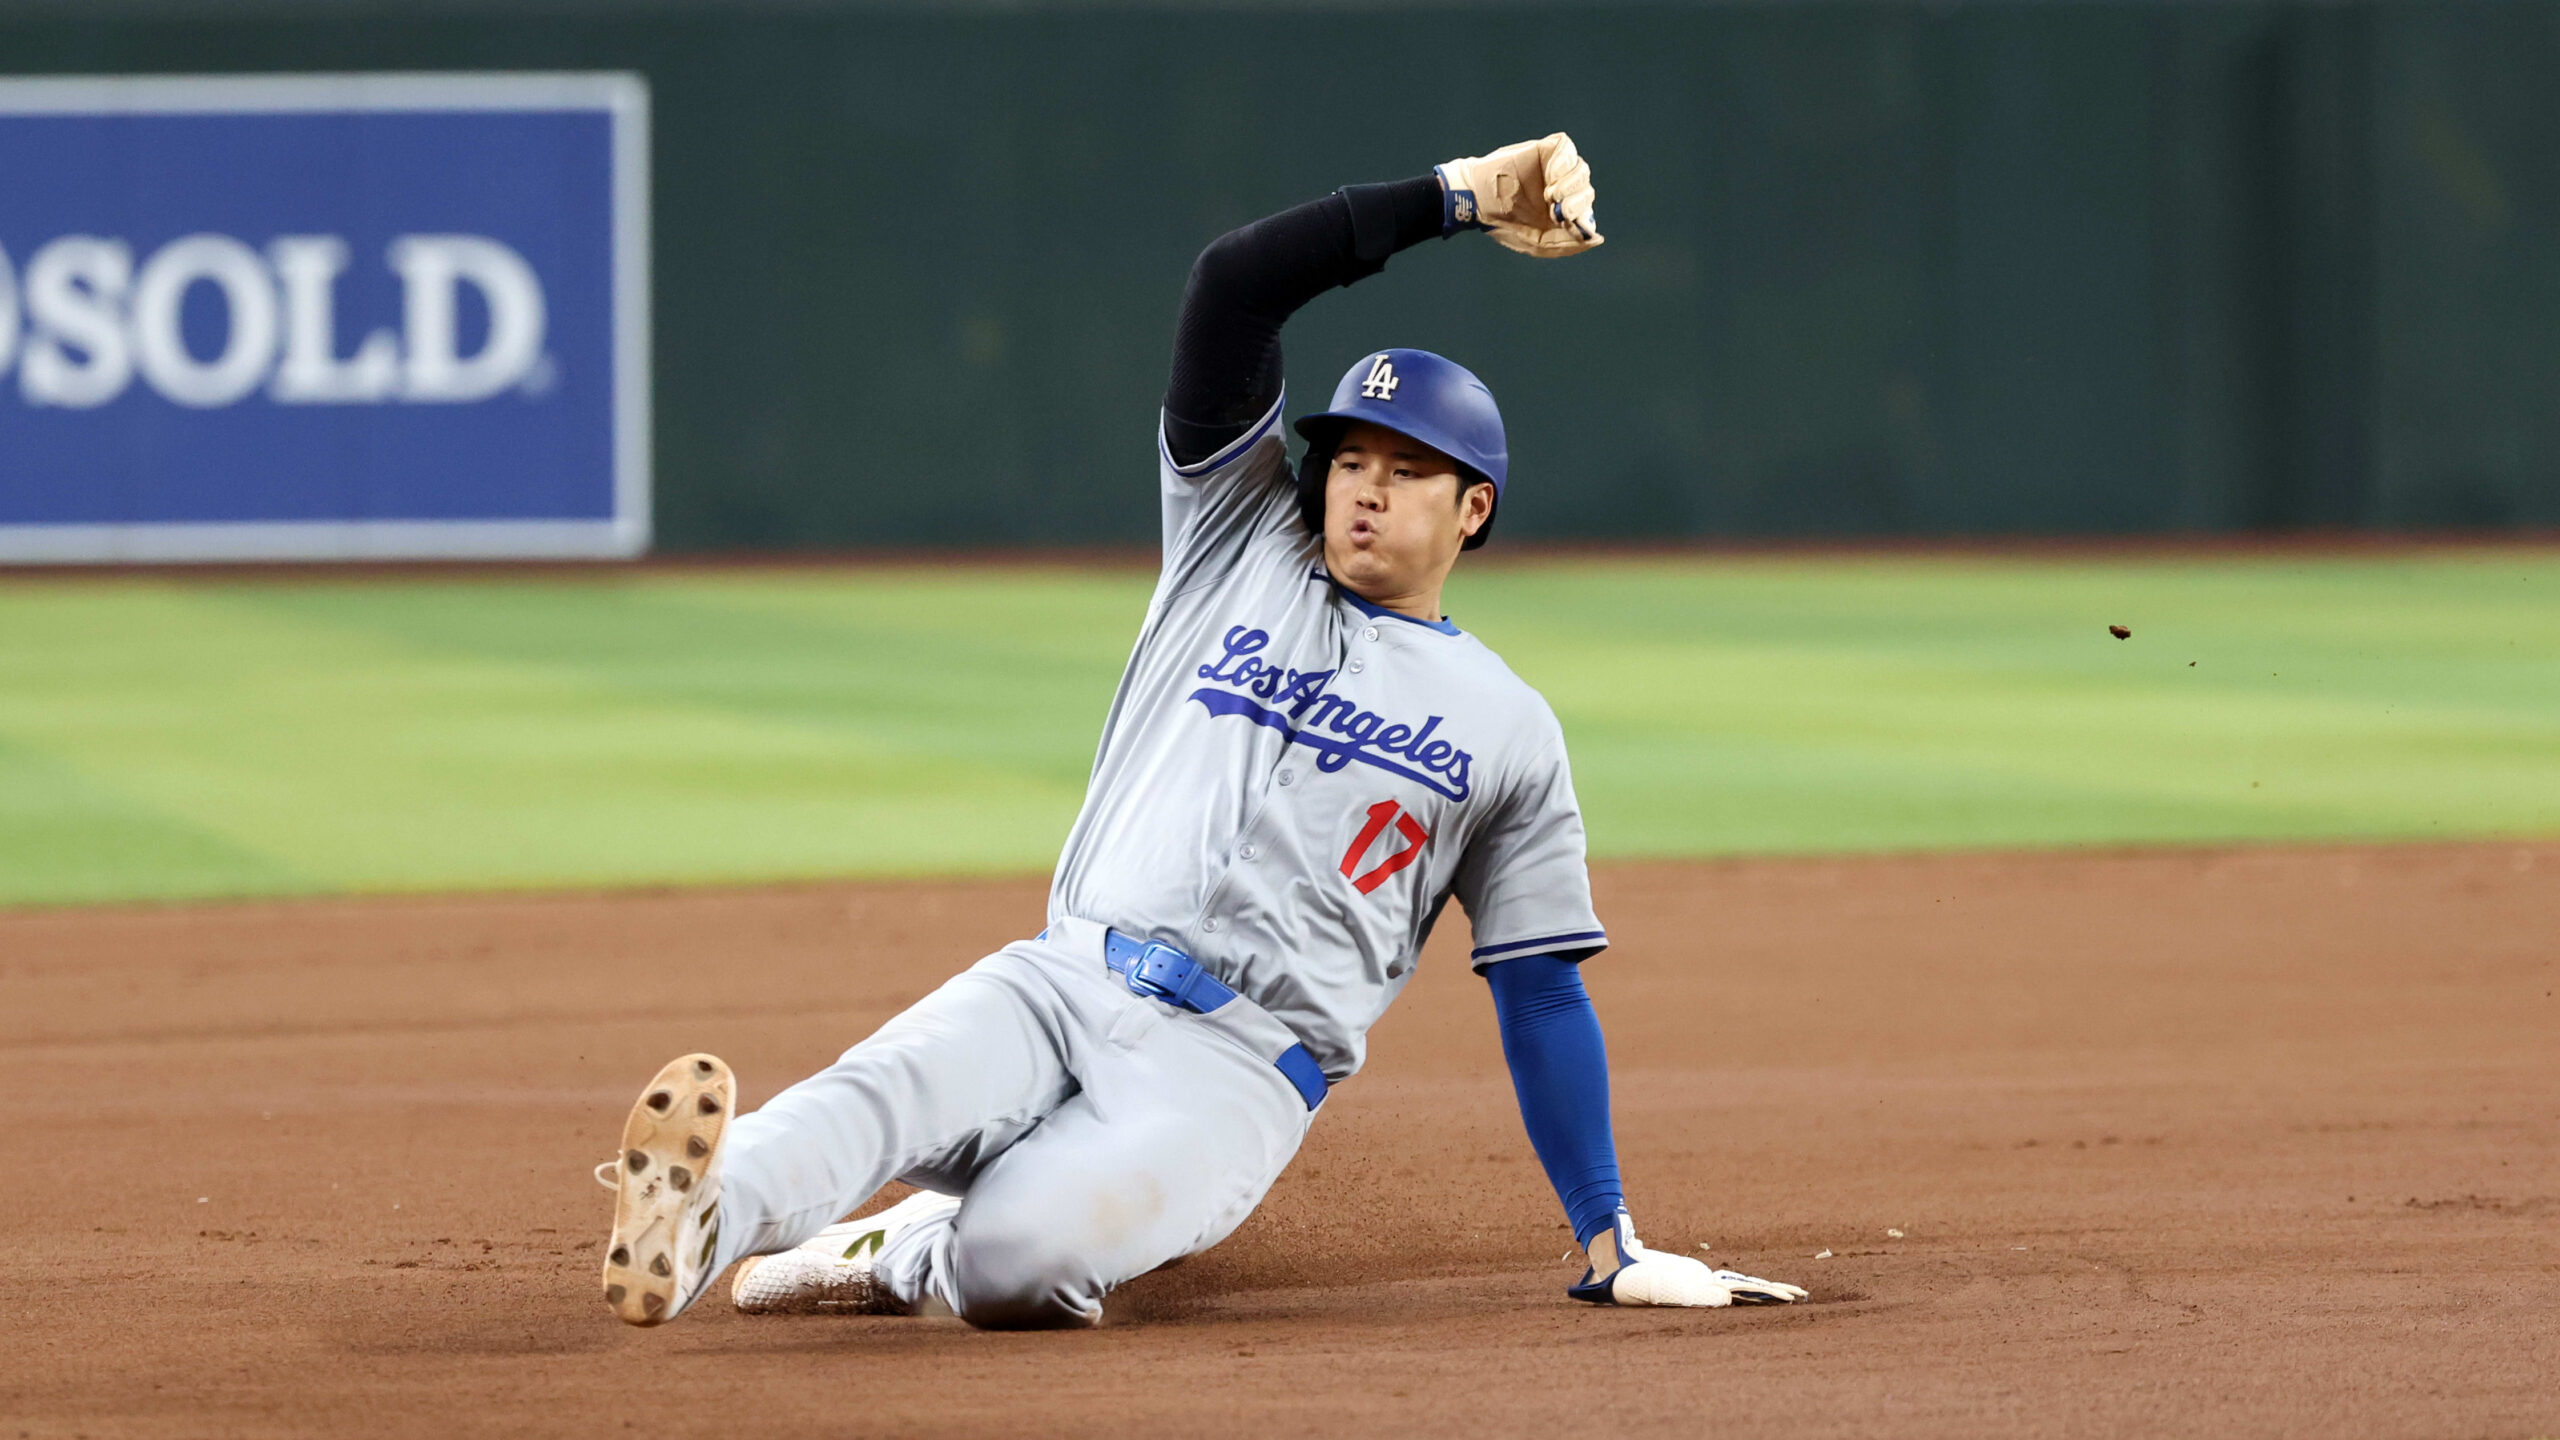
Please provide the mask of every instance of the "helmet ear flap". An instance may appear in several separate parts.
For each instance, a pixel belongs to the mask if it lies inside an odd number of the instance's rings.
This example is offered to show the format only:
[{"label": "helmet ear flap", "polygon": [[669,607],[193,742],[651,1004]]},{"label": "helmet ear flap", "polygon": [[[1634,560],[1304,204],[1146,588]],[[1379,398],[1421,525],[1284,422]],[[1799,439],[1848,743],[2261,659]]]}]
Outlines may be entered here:
[{"label": "helmet ear flap", "polygon": [[1339,440],[1341,426],[1326,426],[1322,433],[1310,436],[1310,444],[1299,460],[1296,475],[1296,494],[1300,516],[1309,533],[1321,540],[1324,534],[1325,494],[1331,461]]}]

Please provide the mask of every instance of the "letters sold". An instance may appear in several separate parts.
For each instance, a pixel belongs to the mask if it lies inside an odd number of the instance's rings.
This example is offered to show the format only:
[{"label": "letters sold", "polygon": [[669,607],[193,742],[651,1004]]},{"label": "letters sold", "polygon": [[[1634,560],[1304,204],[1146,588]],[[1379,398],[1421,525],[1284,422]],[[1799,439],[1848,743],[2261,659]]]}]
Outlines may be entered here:
[{"label": "letters sold", "polygon": [[[545,304],[540,280],[520,254],[497,239],[469,235],[402,235],[391,241],[384,259],[401,284],[401,326],[373,330],[343,355],[337,348],[336,287],[353,258],[343,238],[329,235],[277,236],[261,251],[229,235],[193,234],[169,241],[138,263],[124,240],[77,235],[59,237],[29,254],[21,275],[0,250],[0,378],[15,364],[18,394],[27,405],[83,409],[107,405],[125,393],[137,375],[165,400],[195,409],[230,406],[262,390],[277,404],[470,403],[516,388],[539,390],[547,381]],[[181,328],[182,309],[199,286],[218,298],[224,320],[220,347],[205,356],[191,350]],[[477,291],[489,323],[473,354],[462,354],[461,288]]]}]

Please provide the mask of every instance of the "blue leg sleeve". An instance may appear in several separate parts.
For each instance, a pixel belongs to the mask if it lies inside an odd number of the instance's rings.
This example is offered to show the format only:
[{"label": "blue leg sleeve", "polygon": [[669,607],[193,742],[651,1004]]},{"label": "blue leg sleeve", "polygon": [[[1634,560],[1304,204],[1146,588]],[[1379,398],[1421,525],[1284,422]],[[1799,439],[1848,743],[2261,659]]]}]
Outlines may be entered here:
[{"label": "blue leg sleeve", "polygon": [[1494,998],[1504,1050],[1529,1139],[1570,1217],[1578,1243],[1609,1227],[1625,1202],[1611,1126],[1605,1041],[1576,963],[1549,954],[1495,961],[1485,972]]}]

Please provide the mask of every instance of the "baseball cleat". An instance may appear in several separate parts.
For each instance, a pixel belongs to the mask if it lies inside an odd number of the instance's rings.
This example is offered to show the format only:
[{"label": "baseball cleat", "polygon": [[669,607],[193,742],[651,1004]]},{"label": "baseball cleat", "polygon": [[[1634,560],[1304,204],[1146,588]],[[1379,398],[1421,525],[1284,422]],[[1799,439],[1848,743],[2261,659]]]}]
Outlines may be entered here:
[{"label": "baseball cleat", "polygon": [[661,1324],[681,1313],[709,1283],[718,1236],[720,1146],[734,1105],[735,1081],[729,1067],[715,1056],[693,1053],[665,1065],[635,1103],[623,1129],[621,1158],[597,1167],[597,1179],[616,1190],[615,1213],[602,1276],[605,1301],[625,1323],[645,1326]]},{"label": "baseball cleat", "polygon": [[875,1269],[876,1260],[889,1241],[917,1223],[957,1211],[960,1198],[923,1190],[877,1214],[829,1226],[793,1250],[749,1259],[739,1267],[732,1285],[732,1298],[739,1311],[758,1314],[904,1314],[910,1312]]}]

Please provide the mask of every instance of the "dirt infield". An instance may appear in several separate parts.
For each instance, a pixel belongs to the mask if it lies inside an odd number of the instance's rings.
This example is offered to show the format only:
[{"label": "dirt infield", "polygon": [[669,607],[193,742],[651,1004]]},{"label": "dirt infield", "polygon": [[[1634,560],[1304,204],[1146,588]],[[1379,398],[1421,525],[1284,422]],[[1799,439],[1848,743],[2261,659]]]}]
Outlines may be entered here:
[{"label": "dirt infield", "polygon": [[1451,927],[1263,1210],[1224,1247],[1123,1290],[1098,1332],[998,1336],[939,1321],[741,1317],[715,1303],[655,1333],[612,1324],[593,1292],[605,1199],[588,1178],[637,1086],[670,1053],[708,1047],[736,1063],[750,1102],[816,1066],[967,960],[1040,923],[1040,884],[824,887],[628,896],[274,905],[0,916],[0,1043],[14,1098],[0,1256],[0,1436],[456,1435],[1455,1434],[2529,1436],[2560,1429],[2560,844],[1615,867],[1598,875],[1617,948],[1590,972],[1611,1040],[1631,1193],[1648,1239],[1813,1288],[1814,1303],[1784,1311],[1608,1312],[1566,1302],[1568,1238],[1513,1113],[1488,1004]]}]

